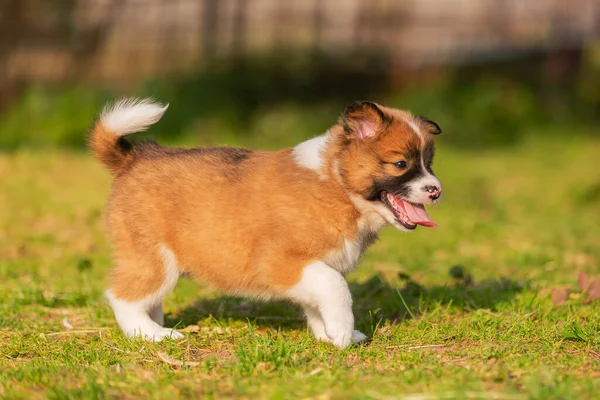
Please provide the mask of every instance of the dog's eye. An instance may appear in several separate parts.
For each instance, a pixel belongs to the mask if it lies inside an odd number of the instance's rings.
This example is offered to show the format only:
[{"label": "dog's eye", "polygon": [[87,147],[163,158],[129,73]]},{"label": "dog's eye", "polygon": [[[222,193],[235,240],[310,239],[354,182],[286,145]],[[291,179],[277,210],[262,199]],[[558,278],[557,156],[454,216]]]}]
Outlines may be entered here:
[{"label": "dog's eye", "polygon": [[394,163],[395,167],[397,167],[399,169],[406,169],[407,167],[407,162],[405,161],[399,161]]}]

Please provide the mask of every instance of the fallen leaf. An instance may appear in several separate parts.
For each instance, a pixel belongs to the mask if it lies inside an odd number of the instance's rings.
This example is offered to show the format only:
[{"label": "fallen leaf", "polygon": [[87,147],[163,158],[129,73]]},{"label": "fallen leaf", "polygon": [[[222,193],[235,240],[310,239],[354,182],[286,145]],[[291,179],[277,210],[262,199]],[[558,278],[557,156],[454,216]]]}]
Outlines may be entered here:
[{"label": "fallen leaf", "polygon": [[580,271],[578,275],[578,285],[581,292],[585,292],[589,284],[589,277],[585,272],[581,271]]},{"label": "fallen leaf", "polygon": [[179,332],[192,333],[196,333],[200,332],[200,327],[197,325],[188,325],[188,326],[182,329],[178,329]]},{"label": "fallen leaf", "polygon": [[587,303],[591,302],[595,300],[600,299],[600,279],[596,279],[590,283],[586,290],[587,295],[584,302]]},{"label": "fallen leaf", "polygon": [[557,287],[552,289],[551,298],[552,296],[552,302],[553,302],[555,306],[559,306],[563,304],[569,299],[570,289],[563,287]]}]

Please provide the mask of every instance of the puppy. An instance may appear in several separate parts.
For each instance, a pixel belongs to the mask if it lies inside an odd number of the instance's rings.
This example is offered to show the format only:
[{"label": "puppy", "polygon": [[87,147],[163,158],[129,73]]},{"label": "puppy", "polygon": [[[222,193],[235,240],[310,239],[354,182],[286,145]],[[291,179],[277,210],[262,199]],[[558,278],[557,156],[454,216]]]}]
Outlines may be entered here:
[{"label": "puppy", "polygon": [[438,202],[442,186],[431,170],[434,153],[433,135],[441,133],[439,126],[428,119],[366,101],[356,102],[347,107],[336,125],[323,134],[290,148],[272,152],[223,147],[204,147],[188,149],[164,148],[154,143],[132,144],[124,135],[145,130],[161,118],[167,107],[147,99],[127,99],[105,108],[89,136],[89,143],[94,154],[115,176],[107,207],[107,224],[114,255],[114,267],[106,294],[121,330],[129,337],[139,336],[150,341],[184,337],[181,333],[163,326],[162,300],[175,286],[182,273],[209,283],[227,293],[261,299],[285,299],[301,305],[314,336],[341,348],[365,340],[367,336],[355,330],[351,296],[345,275],[355,269],[362,254],[375,240],[380,229],[388,223],[402,231],[412,231],[418,226],[435,226],[422,205]]}]

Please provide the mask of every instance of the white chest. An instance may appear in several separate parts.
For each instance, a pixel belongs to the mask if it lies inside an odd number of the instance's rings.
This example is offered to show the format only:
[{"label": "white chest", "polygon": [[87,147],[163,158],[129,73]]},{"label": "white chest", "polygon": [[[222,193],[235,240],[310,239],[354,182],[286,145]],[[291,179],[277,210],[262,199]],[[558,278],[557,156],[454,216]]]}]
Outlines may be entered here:
[{"label": "white chest", "polygon": [[377,239],[377,233],[369,229],[361,229],[353,240],[345,239],[340,248],[332,250],[323,261],[331,267],[343,274],[346,274],[353,271],[357,266],[360,259],[365,250]]}]

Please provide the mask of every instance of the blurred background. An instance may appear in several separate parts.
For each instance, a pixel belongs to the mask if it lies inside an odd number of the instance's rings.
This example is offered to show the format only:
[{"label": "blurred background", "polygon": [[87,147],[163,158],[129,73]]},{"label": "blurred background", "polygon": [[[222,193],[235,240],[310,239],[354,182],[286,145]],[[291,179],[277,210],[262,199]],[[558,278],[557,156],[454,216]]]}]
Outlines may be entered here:
[{"label": "blurred background", "polygon": [[369,99],[424,115],[439,123],[446,133],[439,138],[444,145],[476,149],[515,145],[528,136],[597,135],[600,118],[600,1],[591,0],[189,0],[1,0],[0,5],[0,150],[12,150],[27,147],[62,146],[82,149],[87,131],[104,102],[123,95],[150,96],[172,104],[168,114],[150,133],[166,143],[223,143],[275,149],[321,132],[334,123],[348,101]]},{"label": "blurred background", "polygon": [[[358,329],[376,337],[371,348],[388,355],[391,347],[400,348],[386,379],[394,384],[390,399],[399,396],[397,373],[428,358],[432,364],[404,375],[418,391],[448,382],[470,388],[531,387],[525,369],[539,370],[544,391],[531,391],[530,398],[592,398],[598,391],[597,358],[590,357],[597,345],[600,307],[580,307],[584,296],[572,292],[565,307],[553,311],[550,294],[558,286],[563,296],[576,287],[579,270],[596,279],[600,269],[600,0],[0,0],[0,371],[0,398],[4,381],[17,388],[11,398],[30,398],[56,386],[100,388],[114,374],[149,398],[147,370],[122,368],[126,375],[113,373],[117,353],[125,365],[145,365],[149,354],[136,351],[98,353],[120,335],[103,297],[111,261],[103,215],[112,177],[86,150],[86,135],[104,104],[123,96],[149,96],[171,104],[164,118],[139,138],[153,138],[166,145],[228,145],[270,150],[296,144],[333,126],[348,102],[367,99],[428,117],[440,125],[434,169],[444,188],[443,202],[427,211],[440,226],[404,235],[388,226],[350,278]],[[286,326],[303,330],[301,311],[286,304],[267,305],[227,297],[205,285],[182,279],[165,304],[168,326],[233,327],[242,334],[253,317],[259,329]],[[203,334],[191,336],[193,353],[209,369],[203,347],[225,351],[238,367],[219,360],[214,382],[246,382],[246,369],[249,351],[226,335],[221,342]],[[338,380],[338,365],[351,365],[343,387],[375,389],[379,384],[362,379],[369,369],[379,377],[386,367],[327,359],[320,387],[328,388]],[[278,384],[286,395],[295,376],[305,388],[320,356],[311,356],[304,375],[284,366]],[[64,333],[67,314],[71,328],[112,327],[104,336],[64,335],[46,339],[42,332]],[[449,343],[445,351],[430,357],[404,351],[407,343]],[[564,321],[570,325],[582,341],[572,342],[574,333],[557,333]],[[178,369],[172,382],[190,379]],[[287,358],[280,350],[255,352]],[[159,390],[175,398],[170,385]],[[417,326],[397,323],[410,317]],[[120,381],[110,381],[110,388],[122,387]]]}]

